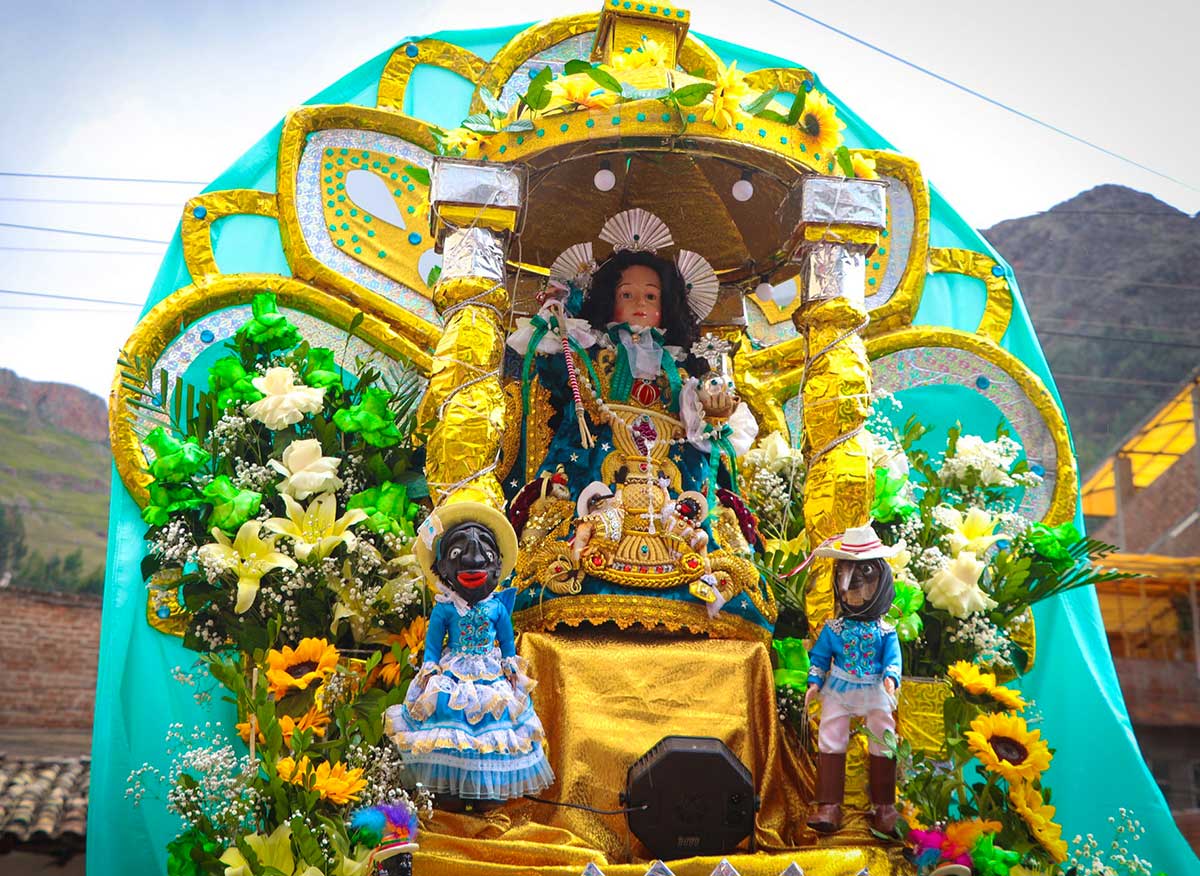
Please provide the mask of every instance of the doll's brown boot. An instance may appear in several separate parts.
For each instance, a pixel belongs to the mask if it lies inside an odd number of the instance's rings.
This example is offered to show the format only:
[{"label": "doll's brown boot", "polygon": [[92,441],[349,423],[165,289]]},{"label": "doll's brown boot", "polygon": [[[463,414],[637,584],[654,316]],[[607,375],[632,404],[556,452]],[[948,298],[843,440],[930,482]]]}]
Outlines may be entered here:
[{"label": "doll's brown boot", "polygon": [[894,836],[899,814],[895,806],[897,769],[895,759],[883,756],[869,755],[869,793],[872,810],[870,821],[873,828],[880,833]]},{"label": "doll's brown boot", "polygon": [[819,832],[830,833],[840,829],[842,822],[842,805],[844,792],[846,753],[819,753],[817,765],[817,781],[816,806],[807,823],[809,827]]}]

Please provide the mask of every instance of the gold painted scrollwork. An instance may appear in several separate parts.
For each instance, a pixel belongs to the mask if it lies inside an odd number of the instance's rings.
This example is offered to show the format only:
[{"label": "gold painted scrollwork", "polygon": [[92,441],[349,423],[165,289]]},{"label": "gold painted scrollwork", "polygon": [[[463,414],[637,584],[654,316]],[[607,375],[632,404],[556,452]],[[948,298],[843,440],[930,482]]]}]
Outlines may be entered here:
[{"label": "gold painted scrollwork", "polygon": [[213,224],[218,220],[232,215],[256,215],[278,220],[276,194],[244,188],[206,193],[190,199],[185,207],[181,223],[181,236],[185,263],[193,280],[198,280],[209,275],[220,273],[215,257],[212,235]]},{"label": "gold painted scrollwork", "polygon": [[934,273],[954,273],[979,279],[985,284],[987,295],[984,312],[975,332],[997,342],[1001,340],[1011,321],[1014,305],[1013,290],[1006,274],[996,261],[986,254],[970,250],[951,248],[932,248],[929,253],[929,270]]}]

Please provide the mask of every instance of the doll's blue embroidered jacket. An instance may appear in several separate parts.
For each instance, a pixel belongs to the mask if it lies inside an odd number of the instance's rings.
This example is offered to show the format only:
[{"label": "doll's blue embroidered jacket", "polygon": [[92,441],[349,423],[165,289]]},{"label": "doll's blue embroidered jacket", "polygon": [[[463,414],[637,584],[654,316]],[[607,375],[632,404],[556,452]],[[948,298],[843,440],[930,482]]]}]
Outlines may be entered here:
[{"label": "doll's blue embroidered jacket", "polygon": [[[894,627],[882,620],[861,621],[845,618],[835,618],[827,622],[810,654],[811,664],[807,679],[809,684],[823,684],[825,689],[846,690],[878,683],[889,676],[899,688],[902,669],[899,641]],[[831,666],[841,670],[826,682]]]}]

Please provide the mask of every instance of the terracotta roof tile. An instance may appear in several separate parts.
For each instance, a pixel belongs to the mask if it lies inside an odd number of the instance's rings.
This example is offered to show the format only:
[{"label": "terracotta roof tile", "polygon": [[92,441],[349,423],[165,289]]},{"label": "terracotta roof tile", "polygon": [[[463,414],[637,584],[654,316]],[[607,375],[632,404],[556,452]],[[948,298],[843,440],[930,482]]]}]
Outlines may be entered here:
[{"label": "terracotta roof tile", "polygon": [[85,840],[90,767],[90,757],[58,758],[21,758],[0,756],[0,851],[19,849],[59,854],[82,850]]}]

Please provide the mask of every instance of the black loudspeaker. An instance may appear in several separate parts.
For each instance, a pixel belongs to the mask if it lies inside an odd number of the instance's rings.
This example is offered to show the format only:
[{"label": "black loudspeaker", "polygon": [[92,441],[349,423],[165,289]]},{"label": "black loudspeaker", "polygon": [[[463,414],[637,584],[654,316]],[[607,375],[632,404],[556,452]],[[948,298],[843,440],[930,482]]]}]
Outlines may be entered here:
[{"label": "black loudspeaker", "polygon": [[731,853],[744,838],[753,836],[755,812],[758,808],[750,772],[720,739],[702,737],[670,736],[664,738],[629,768],[625,792],[621,796],[623,806],[632,810],[626,814],[630,830],[655,857],[665,860],[701,855],[713,855]]}]

